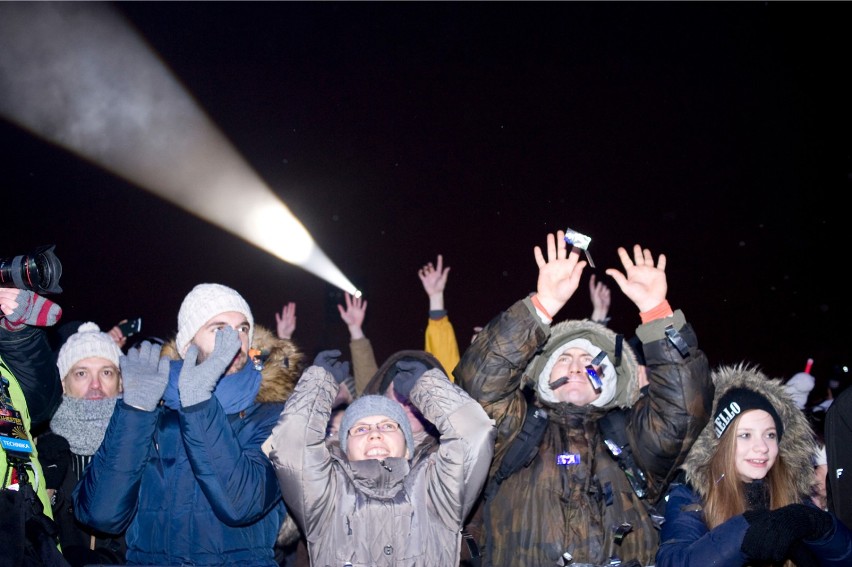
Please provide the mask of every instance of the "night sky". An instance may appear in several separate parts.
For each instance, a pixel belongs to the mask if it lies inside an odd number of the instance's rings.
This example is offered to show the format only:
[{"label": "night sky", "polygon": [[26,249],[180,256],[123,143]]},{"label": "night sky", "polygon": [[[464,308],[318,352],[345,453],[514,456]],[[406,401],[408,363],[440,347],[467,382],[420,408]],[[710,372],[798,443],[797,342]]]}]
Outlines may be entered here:
[{"label": "night sky", "polygon": [[[397,349],[422,348],[429,303],[415,272],[440,252],[451,269],[445,302],[463,348],[473,329],[536,288],[537,269],[532,251],[551,232],[569,227],[589,235],[597,273],[613,290],[612,327],[630,336],[639,322],[637,311],[602,270],[619,266],[615,248],[639,243],[668,256],[669,303],[685,311],[713,365],[750,360],[777,377],[788,378],[814,356],[816,378],[825,380],[838,364],[850,362],[847,206],[850,178],[849,2],[592,2],[538,3],[130,2],[116,4],[247,160],[309,230],[326,254],[363,292],[369,304],[365,329],[380,362]],[[288,300],[297,302],[298,325],[294,338],[309,354],[330,347],[348,352],[348,334],[335,308],[342,293],[324,281],[1,119],[3,236],[0,257],[12,257],[52,243],[63,265],[63,320],[93,320],[106,329],[124,317],[143,316],[143,334],[171,338],[182,298],[198,282],[219,282],[239,289],[252,307],[257,322],[274,328],[274,313]],[[557,318],[589,316],[588,267],[580,289]]]}]

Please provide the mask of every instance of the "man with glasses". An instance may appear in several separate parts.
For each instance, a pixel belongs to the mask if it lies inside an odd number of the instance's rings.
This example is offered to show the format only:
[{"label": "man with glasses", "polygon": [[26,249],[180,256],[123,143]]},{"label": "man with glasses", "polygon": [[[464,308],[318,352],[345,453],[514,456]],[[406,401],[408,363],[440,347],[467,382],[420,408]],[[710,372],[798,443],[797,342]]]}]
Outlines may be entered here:
[{"label": "man with glasses", "polygon": [[339,430],[339,443],[326,442],[325,431],[344,371],[334,355],[340,351],[324,351],[303,374],[265,447],[273,463],[289,510],[305,534],[312,565],[416,565],[442,567],[458,565],[462,526],[483,485],[493,453],[494,425],[477,402],[450,381],[442,370],[413,359],[399,361],[393,382],[395,391],[409,400],[440,432],[440,447],[423,458],[412,462],[414,443],[411,426],[401,403],[382,395],[363,395],[346,409]]}]

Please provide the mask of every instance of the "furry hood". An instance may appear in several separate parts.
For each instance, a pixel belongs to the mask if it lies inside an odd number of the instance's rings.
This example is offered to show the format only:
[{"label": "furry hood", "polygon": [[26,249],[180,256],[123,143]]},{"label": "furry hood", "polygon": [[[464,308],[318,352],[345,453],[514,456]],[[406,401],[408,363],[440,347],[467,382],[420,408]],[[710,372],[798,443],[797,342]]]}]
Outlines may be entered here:
[{"label": "furry hood", "polygon": [[[266,327],[255,325],[253,340],[250,352],[251,357],[248,364],[262,365],[261,373],[262,377],[261,386],[255,401],[261,403],[284,402],[292,392],[304,368],[305,356],[292,341],[285,339],[278,339],[274,333]],[[180,359],[175,340],[171,339],[162,347],[162,355],[174,360]]]},{"label": "furry hood", "polygon": [[540,398],[537,386],[540,380],[549,381],[549,376],[542,377],[542,372],[547,368],[550,361],[567,343],[576,339],[584,339],[604,351],[614,367],[616,382],[613,397],[602,409],[624,408],[632,406],[639,397],[639,389],[637,372],[638,364],[636,357],[626,340],[605,326],[587,319],[565,321],[551,327],[551,335],[541,352],[532,359],[524,373],[524,385],[530,385],[536,392],[536,396],[543,405],[551,405]]},{"label": "furry hood", "polygon": [[391,355],[378,369],[365,388],[363,394],[384,394],[392,382],[395,373],[393,370],[396,363],[404,358],[411,358],[419,360],[423,362],[430,368],[436,368],[447,374],[439,361],[431,354],[425,351],[417,350],[402,350]]},{"label": "furry hood", "polygon": [[803,412],[797,408],[779,379],[771,379],[755,367],[742,363],[735,366],[720,367],[713,372],[712,377],[715,387],[715,393],[711,418],[694,443],[682,467],[685,471],[687,480],[703,498],[707,498],[707,491],[713,479],[709,478],[709,462],[719,442],[716,435],[712,416],[716,415],[718,400],[730,389],[736,387],[744,387],[761,394],[772,404],[782,421],[784,430],[779,446],[779,453],[790,468],[797,481],[797,490],[804,496],[810,495],[813,478],[813,468],[812,459],[816,453],[816,446],[812,430]]}]

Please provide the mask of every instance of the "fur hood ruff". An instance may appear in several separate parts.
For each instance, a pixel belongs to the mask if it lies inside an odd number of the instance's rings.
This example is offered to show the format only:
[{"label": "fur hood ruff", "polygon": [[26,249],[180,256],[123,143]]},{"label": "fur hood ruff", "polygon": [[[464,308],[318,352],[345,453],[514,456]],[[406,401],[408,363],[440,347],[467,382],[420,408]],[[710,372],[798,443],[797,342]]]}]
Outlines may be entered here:
[{"label": "fur hood ruff", "polygon": [[816,452],[816,446],[812,430],[803,412],[797,408],[792,399],[782,385],[780,379],[771,379],[755,367],[742,363],[735,366],[726,366],[716,369],[712,375],[715,388],[715,393],[711,418],[691,449],[682,467],[686,473],[686,479],[702,498],[707,498],[708,488],[714,479],[709,478],[709,464],[719,442],[715,434],[713,418],[716,414],[718,401],[732,387],[742,387],[750,389],[764,396],[773,406],[781,419],[784,429],[779,446],[779,453],[787,464],[796,480],[798,492],[804,497],[810,496],[813,482],[813,458]]},{"label": "fur hood ruff", "polygon": [[570,320],[559,323],[551,327],[551,335],[541,352],[532,359],[525,371],[524,382],[535,388],[541,374],[550,359],[563,345],[575,339],[584,339],[606,352],[608,358],[615,366],[617,384],[613,399],[602,409],[625,408],[632,406],[639,397],[638,364],[636,357],[627,341],[622,336],[620,359],[620,365],[616,353],[617,334],[605,326],[587,319],[582,320]]}]

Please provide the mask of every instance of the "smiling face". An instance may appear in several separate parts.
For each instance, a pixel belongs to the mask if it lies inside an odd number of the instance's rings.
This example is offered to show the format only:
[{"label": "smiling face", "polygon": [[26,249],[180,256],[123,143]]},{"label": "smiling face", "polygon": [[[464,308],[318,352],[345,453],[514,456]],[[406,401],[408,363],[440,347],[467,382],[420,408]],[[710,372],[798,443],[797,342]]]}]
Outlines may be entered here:
[{"label": "smiling face", "polygon": [[764,478],[772,467],[778,455],[778,440],[775,422],[772,416],[764,410],[756,409],[743,413],[738,419],[735,432],[736,436],[735,466],[739,477],[744,483]]},{"label": "smiling face", "polygon": [[88,357],[80,360],[72,367],[62,382],[64,393],[70,397],[81,399],[99,399],[116,397],[121,390],[120,374],[118,368],[109,360],[99,357]]},{"label": "smiling face", "polygon": [[398,425],[386,416],[374,415],[359,419],[349,430],[347,441],[347,454],[350,461],[355,461],[371,459],[384,459],[394,457],[407,457],[408,453],[404,434]]},{"label": "smiling face", "polygon": [[201,327],[192,340],[199,350],[198,360],[199,364],[208,358],[213,352],[215,345],[216,332],[228,325],[238,331],[241,342],[241,348],[235,356],[231,364],[224,374],[228,375],[235,373],[242,369],[248,361],[249,337],[251,326],[244,314],[234,311],[219,314],[210,319]]},{"label": "smiling face", "polygon": [[601,393],[596,393],[586,372],[586,366],[590,364],[593,358],[590,354],[581,348],[571,347],[564,351],[557,359],[550,373],[549,383],[567,376],[567,382],[553,390],[553,394],[558,401],[571,403],[578,406],[585,406],[598,398]]}]

